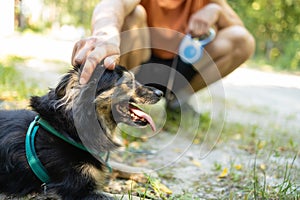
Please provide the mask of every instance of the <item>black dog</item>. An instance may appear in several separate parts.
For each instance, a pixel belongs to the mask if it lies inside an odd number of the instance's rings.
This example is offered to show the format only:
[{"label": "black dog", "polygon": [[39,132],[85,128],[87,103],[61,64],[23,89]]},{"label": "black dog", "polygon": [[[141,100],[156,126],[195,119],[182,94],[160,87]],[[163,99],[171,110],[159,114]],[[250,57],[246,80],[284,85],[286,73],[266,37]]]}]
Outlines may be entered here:
[{"label": "black dog", "polygon": [[[102,70],[101,75],[98,79],[94,77],[90,83],[94,83],[95,90],[91,90],[92,85],[80,86],[79,81],[80,68],[76,67],[64,76],[55,89],[50,89],[49,93],[41,97],[32,97],[30,103],[33,110],[0,111],[0,192],[7,195],[20,196],[33,193],[55,193],[63,199],[110,199],[111,197],[95,192],[103,187],[109,178],[109,164],[103,157],[112,150],[116,149],[119,145],[115,138],[115,131],[117,124],[121,122],[136,126],[145,126],[149,124],[154,130],[154,124],[150,116],[139,109],[135,104],[152,104],[158,102],[163,92],[151,87],[143,86],[134,80],[134,75],[118,65],[115,70],[104,70],[103,66],[96,67]],[[94,119],[92,111],[94,111],[96,119]],[[84,107],[89,105],[92,109]],[[91,122],[96,121],[96,126]],[[88,143],[87,148],[84,141]]]}]

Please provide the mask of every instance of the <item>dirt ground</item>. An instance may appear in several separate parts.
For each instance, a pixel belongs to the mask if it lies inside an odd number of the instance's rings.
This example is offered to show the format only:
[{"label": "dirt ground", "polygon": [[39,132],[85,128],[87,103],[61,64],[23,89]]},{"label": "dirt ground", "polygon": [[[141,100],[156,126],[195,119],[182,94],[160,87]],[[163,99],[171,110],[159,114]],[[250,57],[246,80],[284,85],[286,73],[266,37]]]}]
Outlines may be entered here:
[{"label": "dirt ground", "polygon": [[[280,151],[278,158],[272,154],[280,148],[284,148],[286,143],[280,146],[280,141],[289,138],[289,142],[294,144],[298,150],[293,165],[296,171],[300,169],[299,149],[300,139],[300,102],[300,76],[259,71],[244,65],[225,78],[206,89],[197,93],[189,100],[189,104],[200,113],[208,113],[211,118],[211,127],[203,133],[205,137],[198,140],[193,132],[186,134],[179,131],[175,134],[163,131],[148,138],[147,142],[141,147],[152,153],[136,157],[140,166],[155,170],[162,178],[162,182],[176,195],[192,194],[191,198],[218,199],[229,197],[232,192],[240,197],[245,193],[246,181],[241,179],[252,179],[253,165],[258,165],[262,170],[269,169],[266,178],[268,186],[277,185],[283,180],[275,175],[274,170],[285,167],[287,163],[291,166],[294,151]],[[39,85],[41,88],[55,85],[61,76],[70,66],[70,58],[74,41],[68,41],[50,36],[17,35],[0,39],[0,58],[10,55],[16,55],[30,58],[24,63],[19,65],[18,68],[26,79],[42,80]],[[300,178],[299,173],[294,173],[293,182],[296,186],[296,192],[300,194]],[[252,136],[259,148],[266,151],[258,151],[251,149],[255,145],[248,141]],[[233,174],[238,176],[242,181],[232,181]],[[245,173],[251,173],[247,176],[241,175]]]}]

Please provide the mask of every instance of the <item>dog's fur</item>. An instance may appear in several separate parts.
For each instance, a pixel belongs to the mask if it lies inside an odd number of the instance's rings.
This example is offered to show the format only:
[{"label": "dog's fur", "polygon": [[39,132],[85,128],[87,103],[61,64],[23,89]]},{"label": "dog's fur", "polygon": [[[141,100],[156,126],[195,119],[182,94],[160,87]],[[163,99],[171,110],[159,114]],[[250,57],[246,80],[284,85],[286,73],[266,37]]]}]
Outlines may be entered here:
[{"label": "dog's fur", "polygon": [[[42,182],[38,179],[29,166],[25,154],[25,135],[30,123],[32,122],[37,114],[62,134],[80,143],[81,141],[74,124],[74,114],[73,109],[83,87],[79,83],[80,68],[76,67],[63,77],[55,89],[51,89],[45,96],[39,97],[36,96],[31,98],[30,104],[33,110],[0,111],[0,192],[7,195],[20,196],[32,193],[39,193],[43,192]],[[95,193],[108,181],[108,169],[106,165],[87,152],[77,148],[69,144],[43,129],[39,127],[35,141],[35,146],[38,157],[46,169],[51,179],[50,183],[46,185],[47,192],[57,194],[63,199],[108,199],[111,198],[101,193]],[[96,85],[96,93],[93,99],[97,117],[97,121],[102,129],[98,134],[104,134],[110,142],[110,146],[105,141],[98,147],[108,151],[112,150],[119,145],[115,139],[115,130],[117,123],[122,122],[131,125],[145,126],[148,123],[143,120],[136,121],[131,118],[128,106],[133,102],[137,104],[156,103],[160,98],[162,93],[154,88],[143,86],[134,80],[134,76],[123,67],[117,66],[115,70],[105,70],[101,77]],[[83,117],[88,113],[80,113]],[[92,140],[98,139],[96,138],[89,138]],[[114,114],[114,108],[117,115]]]}]

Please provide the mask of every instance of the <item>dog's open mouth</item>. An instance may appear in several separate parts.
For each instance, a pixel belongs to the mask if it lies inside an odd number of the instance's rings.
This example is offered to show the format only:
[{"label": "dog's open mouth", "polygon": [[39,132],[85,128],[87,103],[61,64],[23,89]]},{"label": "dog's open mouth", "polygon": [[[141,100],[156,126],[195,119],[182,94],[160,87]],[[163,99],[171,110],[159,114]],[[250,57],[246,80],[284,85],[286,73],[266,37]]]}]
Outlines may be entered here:
[{"label": "dog's open mouth", "polygon": [[130,125],[133,125],[141,127],[145,126],[149,124],[151,128],[154,132],[156,131],[156,127],[154,122],[151,116],[146,113],[136,105],[127,102],[127,105],[121,104],[117,105],[116,108],[117,112],[121,115],[124,120],[119,120]]},{"label": "dog's open mouth", "polygon": [[136,124],[141,126],[145,126],[145,125],[149,124],[151,128],[155,133],[156,129],[155,125],[151,116],[147,114],[139,108],[136,106],[132,104],[129,104],[129,110],[131,118],[132,121]]}]

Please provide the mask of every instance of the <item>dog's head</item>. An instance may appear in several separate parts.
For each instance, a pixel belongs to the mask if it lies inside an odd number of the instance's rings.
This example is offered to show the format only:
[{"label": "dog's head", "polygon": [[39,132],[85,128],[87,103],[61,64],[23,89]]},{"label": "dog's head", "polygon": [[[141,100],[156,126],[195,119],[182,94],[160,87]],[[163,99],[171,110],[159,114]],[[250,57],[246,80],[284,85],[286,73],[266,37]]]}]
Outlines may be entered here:
[{"label": "dog's head", "polygon": [[[106,135],[114,142],[115,138],[114,130],[118,123],[124,123],[133,126],[143,127],[149,124],[153,130],[155,130],[155,126],[151,117],[139,108],[138,104],[153,104],[159,101],[163,94],[160,90],[152,87],[142,85],[135,80],[134,74],[126,70],[124,67],[116,66],[115,70],[105,70],[97,80],[96,89],[93,99],[98,120]],[[55,93],[59,100],[57,105],[68,110],[72,109],[75,105],[74,104],[80,95],[79,94],[82,87],[79,84],[79,78],[80,72],[79,68],[75,68],[63,78],[55,89]],[[96,67],[102,67],[101,65]]]},{"label": "dog's head", "polygon": [[99,119],[105,117],[105,121],[110,124],[124,123],[133,126],[146,126],[148,123],[155,132],[155,126],[151,117],[140,109],[138,106],[140,104],[153,104],[159,101],[163,94],[161,91],[155,88],[142,85],[136,81],[134,75],[123,67],[117,66],[115,70],[106,70],[103,74],[98,83],[95,99],[97,114]]}]

